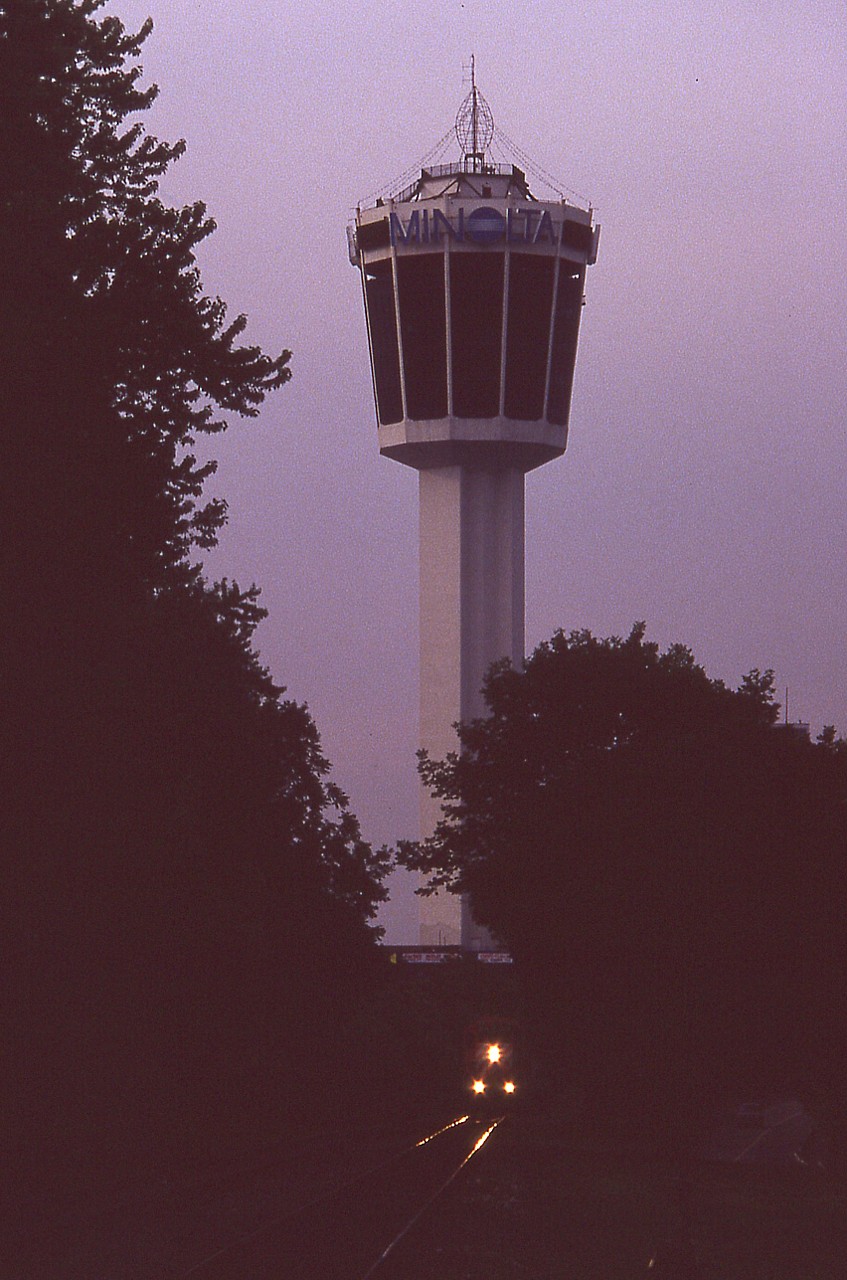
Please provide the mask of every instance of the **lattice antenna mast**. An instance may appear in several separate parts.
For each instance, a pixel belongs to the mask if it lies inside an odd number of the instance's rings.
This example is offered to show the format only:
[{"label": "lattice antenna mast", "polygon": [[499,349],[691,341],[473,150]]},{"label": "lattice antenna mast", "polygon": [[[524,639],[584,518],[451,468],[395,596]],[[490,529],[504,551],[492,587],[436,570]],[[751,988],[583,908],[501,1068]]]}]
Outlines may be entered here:
[{"label": "lattice antenna mast", "polygon": [[476,173],[484,170],[486,150],[490,145],[494,135],[494,119],[487,102],[477,87],[475,80],[475,57],[471,55],[471,90],[464,100],[457,115],[455,125],[456,134],[462,154],[462,161],[467,170]]},{"label": "lattice antenna mast", "polygon": [[478,151],[478,135],[479,113],[478,94],[475,82],[475,57],[472,53],[471,58],[471,91],[473,103],[472,111],[473,153],[475,158]]}]

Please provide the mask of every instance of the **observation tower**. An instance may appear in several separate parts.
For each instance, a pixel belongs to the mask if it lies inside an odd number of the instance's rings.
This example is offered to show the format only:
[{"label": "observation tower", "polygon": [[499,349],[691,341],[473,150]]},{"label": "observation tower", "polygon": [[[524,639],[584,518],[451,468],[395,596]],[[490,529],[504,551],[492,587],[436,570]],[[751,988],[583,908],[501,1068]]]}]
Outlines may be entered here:
[{"label": "observation tower", "polygon": [[[524,474],[564,454],[586,268],[596,260],[599,231],[590,211],[561,198],[552,202],[535,198],[522,168],[488,161],[495,130],[490,108],[476,86],[472,61],[471,86],[454,123],[461,154],[459,162],[426,166],[406,188],[358,210],[348,232],[350,258],[361,274],[381,453],[419,471],[420,507],[420,744],[437,760],[458,746],[453,724],[486,714],[480,686],[491,663],[507,657],[519,668],[524,656]],[[489,942],[461,898],[442,893],[421,900],[421,943],[483,948]],[[421,793],[421,836],[429,835],[441,815],[440,803]]]}]

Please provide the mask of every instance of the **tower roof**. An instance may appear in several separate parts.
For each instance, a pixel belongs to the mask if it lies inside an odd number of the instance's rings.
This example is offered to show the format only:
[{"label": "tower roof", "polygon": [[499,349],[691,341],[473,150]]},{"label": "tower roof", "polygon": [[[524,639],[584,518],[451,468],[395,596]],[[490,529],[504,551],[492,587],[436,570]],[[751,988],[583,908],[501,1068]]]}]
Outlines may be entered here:
[{"label": "tower roof", "polygon": [[529,188],[525,173],[516,166],[488,163],[466,155],[461,161],[422,168],[419,176],[402,190],[391,196],[396,203],[440,198],[445,195],[459,195],[471,198],[491,198],[502,199],[513,196],[523,199],[535,199]]}]

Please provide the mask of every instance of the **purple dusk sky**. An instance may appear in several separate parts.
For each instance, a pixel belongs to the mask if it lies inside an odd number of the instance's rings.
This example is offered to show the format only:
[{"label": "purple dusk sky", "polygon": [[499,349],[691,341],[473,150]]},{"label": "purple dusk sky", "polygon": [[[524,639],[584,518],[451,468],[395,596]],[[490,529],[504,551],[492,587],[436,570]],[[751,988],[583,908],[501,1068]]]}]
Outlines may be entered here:
[{"label": "purple dusk sky", "polygon": [[[247,335],[270,349],[293,348],[293,381],[267,403],[258,422],[236,425],[212,446],[221,467],[209,490],[230,503],[230,525],[205,566],[210,576],[259,582],[270,615],[257,636],[263,659],[293,698],[307,702],[366,836],[377,843],[417,834],[417,476],[379,456],[359,282],[346,257],[345,226],[356,203],[411,168],[450,127],[464,92],[462,68],[474,50],[479,84],[504,130],[562,183],[590,196],[602,227],[599,261],[588,275],[567,455],[527,478],[527,648],[563,627],[621,634],[641,617],[658,643],[686,642],[709,673],[735,685],[750,667],[775,667],[780,691],[790,686],[790,716],[847,732],[844,407],[847,283],[847,17],[842,0],[618,0],[546,4],[360,2],[355,6],[251,0],[112,0],[109,7],[134,29],[149,14],[156,25],[144,53],[145,78],[162,89],[148,125],[163,138],[186,137],[189,152],[163,186],[169,201],[205,200],[219,227],[200,253],[206,288],[251,317]],[[404,878],[384,916],[390,941],[416,941],[416,906]]]}]

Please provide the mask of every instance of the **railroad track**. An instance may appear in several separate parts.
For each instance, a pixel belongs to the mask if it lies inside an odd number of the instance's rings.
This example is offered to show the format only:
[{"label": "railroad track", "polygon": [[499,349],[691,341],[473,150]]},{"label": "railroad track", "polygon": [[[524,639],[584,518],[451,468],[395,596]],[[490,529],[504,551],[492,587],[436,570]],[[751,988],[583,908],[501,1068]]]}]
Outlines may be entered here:
[{"label": "railroad track", "polygon": [[484,1120],[461,1116],[298,1207],[287,1209],[255,1230],[202,1259],[173,1280],[305,1280],[380,1280],[389,1273],[394,1250],[424,1224],[429,1209],[444,1195],[497,1129],[503,1117]]}]

